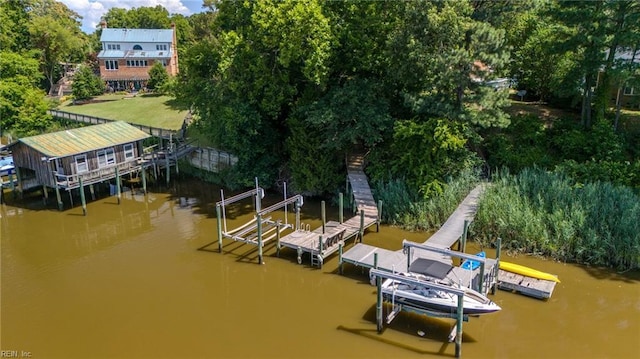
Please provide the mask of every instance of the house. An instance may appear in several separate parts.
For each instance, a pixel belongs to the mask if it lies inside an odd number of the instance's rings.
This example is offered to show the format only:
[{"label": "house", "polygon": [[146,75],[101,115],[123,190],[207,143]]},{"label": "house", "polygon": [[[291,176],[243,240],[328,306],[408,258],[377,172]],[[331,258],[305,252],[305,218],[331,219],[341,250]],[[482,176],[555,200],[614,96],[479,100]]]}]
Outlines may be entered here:
[{"label": "house", "polygon": [[[619,103],[622,108],[636,109],[640,109],[640,86],[636,85],[640,82],[637,76],[630,75],[631,77],[624,79],[624,84],[619,89],[617,85],[611,86],[610,100],[613,107]],[[636,49],[635,51],[626,51],[620,48],[615,54],[615,66],[629,66],[636,69],[640,66],[640,51]],[[601,73],[598,73],[598,79],[597,83],[600,84],[601,80]],[[608,55],[607,51],[604,55]]]},{"label": "house", "polygon": [[108,28],[104,19],[101,23],[102,31],[100,40],[102,48],[97,57],[99,62],[100,75],[109,90],[137,90],[145,87],[149,77],[149,70],[157,62],[162,63],[170,76],[178,75],[178,56],[175,24],[171,24],[171,29],[142,29]]},{"label": "house", "polygon": [[9,146],[11,151],[18,180],[18,189],[22,191],[42,186],[46,197],[47,188],[54,188],[59,197],[59,189],[70,191],[80,187],[82,181],[82,186],[108,181],[122,175],[140,172],[143,167],[143,146],[142,141],[151,136],[125,122],[118,121],[22,138]]}]

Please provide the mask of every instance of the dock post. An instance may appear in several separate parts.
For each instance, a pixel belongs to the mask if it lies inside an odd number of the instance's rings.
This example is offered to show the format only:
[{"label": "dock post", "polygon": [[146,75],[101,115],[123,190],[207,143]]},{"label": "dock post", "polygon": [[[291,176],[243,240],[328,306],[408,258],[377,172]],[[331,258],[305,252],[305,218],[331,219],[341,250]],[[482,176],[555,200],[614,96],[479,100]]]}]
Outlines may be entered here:
[{"label": "dock post", "polygon": [[165,153],[166,172],[166,184],[168,187],[170,180],[170,164],[169,155],[168,151],[166,152]]},{"label": "dock post", "polygon": [[16,187],[13,179],[13,175],[11,172],[8,176],[9,181],[11,190],[13,195],[14,200],[15,199],[17,194],[16,193]]},{"label": "dock post", "polygon": [[117,201],[119,205],[121,202],[121,180],[119,175],[119,171],[118,167],[115,168],[116,180],[116,191]]},{"label": "dock post", "polygon": [[147,193],[146,174],[146,171],[144,167],[142,167],[141,172],[142,181],[143,191],[144,195],[148,194]]},{"label": "dock post", "polygon": [[360,231],[359,229],[360,243],[364,242],[363,241],[364,229],[364,210],[361,210],[360,213]]},{"label": "dock post", "polygon": [[463,304],[464,300],[463,295],[458,295],[457,316],[455,346],[455,355],[458,359],[461,355],[462,336],[463,314]]},{"label": "dock post", "polygon": [[94,200],[95,202],[96,197],[95,199],[95,194],[94,185],[92,184],[89,185],[90,193],[93,201]]},{"label": "dock post", "polygon": [[321,201],[321,208],[322,226],[322,233],[325,234],[326,230],[326,217],[325,200]]},{"label": "dock post", "polygon": [[466,244],[468,229],[469,225],[469,221],[465,219],[464,224],[463,231],[461,239],[462,245],[461,252],[464,253],[465,253],[466,249]]},{"label": "dock post", "polygon": [[322,243],[323,237],[321,234],[319,237],[319,249],[318,247],[319,252],[317,256],[316,257],[319,268],[322,268],[323,262],[322,254],[323,252],[323,245]]},{"label": "dock post", "polygon": [[59,187],[57,183],[56,182],[55,188],[57,203],[59,211],[62,211],[63,207],[63,203],[61,197]]},{"label": "dock post", "polygon": [[279,257],[280,252],[281,248],[280,240],[281,238],[281,232],[280,227],[281,229],[281,223],[279,219],[276,223],[276,255]]},{"label": "dock post", "polygon": [[483,289],[484,284],[485,264],[486,263],[482,262],[480,264],[480,270],[479,275],[480,275],[479,279],[478,288],[478,292],[484,295],[485,294],[486,294],[484,290]]},{"label": "dock post", "polygon": [[258,263],[260,264],[264,264],[263,259],[262,237],[262,230],[261,215],[258,213],[256,216],[257,231],[258,247]]},{"label": "dock post", "polygon": [[222,253],[222,227],[221,214],[220,205],[216,205],[217,223],[217,227],[218,243],[218,247],[219,253]]},{"label": "dock post", "polygon": [[342,224],[344,220],[343,215],[344,210],[343,197],[344,197],[343,193],[339,193],[339,223]]},{"label": "dock post", "polygon": [[382,291],[381,287],[382,283],[382,281],[381,277],[377,276],[376,277],[377,294],[376,311],[377,329],[378,333],[381,333],[383,329],[383,310]]},{"label": "dock post", "polygon": [[376,232],[379,232],[379,227],[381,222],[382,206],[382,200],[379,200],[378,203],[378,213],[376,225]]},{"label": "dock post", "polygon": [[16,176],[18,184],[17,186],[18,194],[19,198],[23,198],[23,191],[24,187],[23,185],[21,172],[19,167],[15,167]]},{"label": "dock post", "polygon": [[299,230],[300,228],[300,204],[299,199],[297,202],[296,200],[295,213],[295,222],[296,230]]},{"label": "dock post", "polygon": [[48,189],[46,185],[42,185],[42,190],[44,198],[45,203],[48,202]]},{"label": "dock post", "polygon": [[83,211],[83,215],[86,216],[87,214],[87,209],[85,197],[84,188],[83,183],[82,176],[79,176],[79,183],[80,197]]},{"label": "dock post", "polygon": [[373,268],[376,269],[378,268],[378,254],[376,251],[374,254]]},{"label": "dock post", "polygon": [[343,253],[343,244],[341,243],[339,243],[339,249],[338,247],[339,255],[339,272],[342,276],[343,272],[343,261],[342,257]]},{"label": "dock post", "polygon": [[495,294],[497,285],[499,278],[498,279],[499,273],[499,268],[501,253],[501,238],[499,237],[497,238],[496,251],[496,255],[495,274],[495,283],[493,283],[492,290],[491,289],[492,294]]}]

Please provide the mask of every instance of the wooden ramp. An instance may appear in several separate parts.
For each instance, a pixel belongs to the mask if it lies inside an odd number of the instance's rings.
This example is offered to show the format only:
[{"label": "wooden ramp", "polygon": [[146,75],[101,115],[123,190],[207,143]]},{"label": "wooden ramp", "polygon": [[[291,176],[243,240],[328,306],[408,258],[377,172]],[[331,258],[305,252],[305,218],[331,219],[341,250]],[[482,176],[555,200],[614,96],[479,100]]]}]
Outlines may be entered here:
[{"label": "wooden ramp", "polygon": [[350,155],[348,158],[347,170],[349,182],[352,189],[355,205],[358,211],[364,211],[365,222],[372,224],[377,222],[379,217],[378,208],[372,194],[367,177],[363,170],[364,162],[364,156],[360,154]]}]

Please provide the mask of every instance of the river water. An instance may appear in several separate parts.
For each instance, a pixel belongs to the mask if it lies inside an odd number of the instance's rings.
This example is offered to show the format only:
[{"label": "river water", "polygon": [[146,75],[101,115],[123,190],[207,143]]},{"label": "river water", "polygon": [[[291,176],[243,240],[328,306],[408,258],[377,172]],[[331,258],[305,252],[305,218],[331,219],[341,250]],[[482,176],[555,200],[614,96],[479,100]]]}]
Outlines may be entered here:
[{"label": "river water", "polygon": [[[375,331],[375,287],[369,285],[366,271],[347,265],[343,276],[338,273],[338,254],[327,259],[322,270],[310,267],[308,258],[299,266],[295,252],[285,248],[278,259],[272,242],[266,246],[265,265],[258,265],[256,247],[226,240],[222,254],[217,252],[215,202],[220,199],[218,187],[195,181],[180,181],[165,190],[146,195],[125,193],[120,205],[114,197],[104,197],[88,204],[86,218],[79,206],[60,212],[37,201],[1,204],[1,348],[4,356],[29,352],[33,358],[414,358],[453,357],[455,344],[446,342],[453,321],[403,313],[380,334]],[[502,291],[490,297],[504,309],[497,313],[471,319],[464,326],[462,357],[477,358],[637,358],[640,353],[640,272],[619,274],[612,271],[519,256],[505,259],[559,275],[561,281],[550,300],[544,301]],[[408,232],[382,225],[380,232],[368,231],[363,242],[391,249],[400,249],[403,238],[422,243],[429,234]],[[253,208],[249,199],[227,210],[227,225],[231,228],[251,220]],[[302,211],[302,221],[314,228],[320,226],[320,202],[306,199]],[[337,208],[328,205],[328,220],[337,220]],[[278,196],[266,196],[264,206],[279,201]]]}]

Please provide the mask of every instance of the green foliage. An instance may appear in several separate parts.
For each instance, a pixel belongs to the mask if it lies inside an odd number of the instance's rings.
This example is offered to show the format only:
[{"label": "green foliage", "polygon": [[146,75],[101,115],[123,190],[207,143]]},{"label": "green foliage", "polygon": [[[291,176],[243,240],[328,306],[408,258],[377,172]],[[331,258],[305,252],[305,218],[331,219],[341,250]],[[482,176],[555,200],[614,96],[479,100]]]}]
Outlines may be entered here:
[{"label": "green foliage", "polygon": [[73,78],[72,91],[72,95],[75,100],[85,100],[100,95],[104,92],[104,86],[100,77],[94,74],[91,68],[85,65],[82,65],[78,67]]},{"label": "green foliage", "polygon": [[149,71],[149,79],[147,83],[147,87],[152,90],[155,90],[160,93],[163,93],[163,89],[166,85],[169,80],[169,76],[165,68],[161,62],[156,61],[153,65]]},{"label": "green foliage", "polygon": [[577,162],[574,160],[566,160],[556,167],[555,172],[561,173],[566,175],[573,180],[581,184],[593,182],[608,182],[615,185],[626,186],[637,189],[640,194],[640,159],[636,159],[634,162],[624,161],[598,160],[591,160],[584,162]]},{"label": "green foliage", "polygon": [[629,189],[600,182],[577,185],[566,177],[536,169],[523,171],[516,176],[503,173],[496,177],[481,199],[473,228],[473,234],[487,245],[500,236],[506,249],[548,255],[560,260],[599,265],[608,265],[622,270],[640,267],[640,215],[640,198]]},{"label": "green foliage", "polygon": [[291,188],[295,191],[315,195],[334,193],[335,189],[340,186],[343,168],[341,168],[342,160],[334,149],[325,147],[321,130],[304,122],[296,116],[289,117],[288,123],[291,133],[286,142],[286,147],[289,152],[288,171],[291,177]]}]

